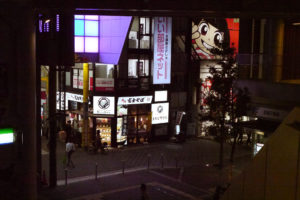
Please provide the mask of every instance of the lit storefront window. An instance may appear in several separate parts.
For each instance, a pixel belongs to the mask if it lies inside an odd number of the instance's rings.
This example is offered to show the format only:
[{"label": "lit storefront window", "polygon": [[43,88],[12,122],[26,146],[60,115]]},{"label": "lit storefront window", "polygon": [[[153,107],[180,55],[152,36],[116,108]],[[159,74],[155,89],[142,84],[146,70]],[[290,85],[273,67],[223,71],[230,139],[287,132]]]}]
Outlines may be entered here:
[{"label": "lit storefront window", "polygon": [[74,37],[75,47],[75,52],[80,53],[95,53],[99,52],[99,16],[95,15],[75,15],[74,27],[74,31],[75,39]]}]

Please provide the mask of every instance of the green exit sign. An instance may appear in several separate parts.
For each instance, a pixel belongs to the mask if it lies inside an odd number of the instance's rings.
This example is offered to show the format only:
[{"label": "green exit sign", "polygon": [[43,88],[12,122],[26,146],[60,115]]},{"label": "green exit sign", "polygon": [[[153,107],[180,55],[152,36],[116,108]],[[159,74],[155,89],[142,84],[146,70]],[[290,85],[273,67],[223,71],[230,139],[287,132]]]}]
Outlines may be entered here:
[{"label": "green exit sign", "polygon": [[14,142],[14,132],[12,128],[3,128],[5,129],[0,129],[0,145],[6,144],[10,144]]}]

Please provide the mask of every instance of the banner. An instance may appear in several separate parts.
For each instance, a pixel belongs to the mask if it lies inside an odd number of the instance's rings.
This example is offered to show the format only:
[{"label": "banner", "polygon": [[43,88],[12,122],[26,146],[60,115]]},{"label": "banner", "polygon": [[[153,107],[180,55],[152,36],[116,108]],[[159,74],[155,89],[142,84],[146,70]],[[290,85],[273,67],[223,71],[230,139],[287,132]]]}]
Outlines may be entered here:
[{"label": "banner", "polygon": [[172,18],[170,17],[155,17],[154,20],[154,55],[153,57],[154,61],[153,80],[153,84],[170,84],[171,72],[171,55],[172,33]]}]

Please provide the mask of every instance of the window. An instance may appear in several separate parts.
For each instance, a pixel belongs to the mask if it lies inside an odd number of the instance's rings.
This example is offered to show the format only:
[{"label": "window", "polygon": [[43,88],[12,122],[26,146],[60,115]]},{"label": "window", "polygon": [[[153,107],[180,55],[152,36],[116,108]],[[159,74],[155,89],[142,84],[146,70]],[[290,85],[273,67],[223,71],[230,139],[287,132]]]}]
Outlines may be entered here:
[{"label": "window", "polygon": [[71,86],[71,72],[66,72],[66,77],[65,82],[66,80],[66,86]]},{"label": "window", "polygon": [[150,49],[150,45],[151,33],[150,28],[151,26],[150,21],[151,23],[150,18],[143,17],[137,18],[139,17],[135,17],[133,21],[129,35],[129,48],[135,48],[146,49]]},{"label": "window", "polygon": [[149,76],[149,59],[129,59],[128,62],[128,77],[131,78],[138,78],[138,76],[140,77]]},{"label": "window", "polygon": [[[72,69],[73,73],[73,88],[83,89],[83,63],[75,63],[75,67]],[[92,82],[93,76],[93,64],[91,63],[89,63],[89,78],[88,76],[89,81],[88,86],[89,84],[89,90],[92,90],[93,88],[93,80]]]},{"label": "window", "polygon": [[80,53],[95,53],[99,52],[99,16],[97,15],[75,15],[74,27],[74,31],[75,39],[74,37],[75,47],[75,52]]},{"label": "window", "polygon": [[96,80],[95,85],[96,87],[96,91],[113,91],[114,89],[114,65],[112,64],[106,64],[96,63],[95,66],[95,75]]}]

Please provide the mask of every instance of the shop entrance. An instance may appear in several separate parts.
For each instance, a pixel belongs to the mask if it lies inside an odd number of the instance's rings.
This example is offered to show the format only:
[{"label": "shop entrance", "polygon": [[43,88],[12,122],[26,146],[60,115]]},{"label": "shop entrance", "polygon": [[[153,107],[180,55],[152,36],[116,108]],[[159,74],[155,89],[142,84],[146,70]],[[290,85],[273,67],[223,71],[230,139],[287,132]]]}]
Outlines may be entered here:
[{"label": "shop entrance", "polygon": [[99,129],[100,133],[101,141],[102,144],[106,143],[108,145],[106,146],[111,146],[111,118],[96,118],[96,133],[97,133]]},{"label": "shop entrance", "polygon": [[138,106],[129,106],[129,114],[131,114],[127,116],[127,140],[128,144],[141,144],[148,143],[150,138],[151,132],[151,121],[150,114],[148,110],[148,105],[140,105]]}]

